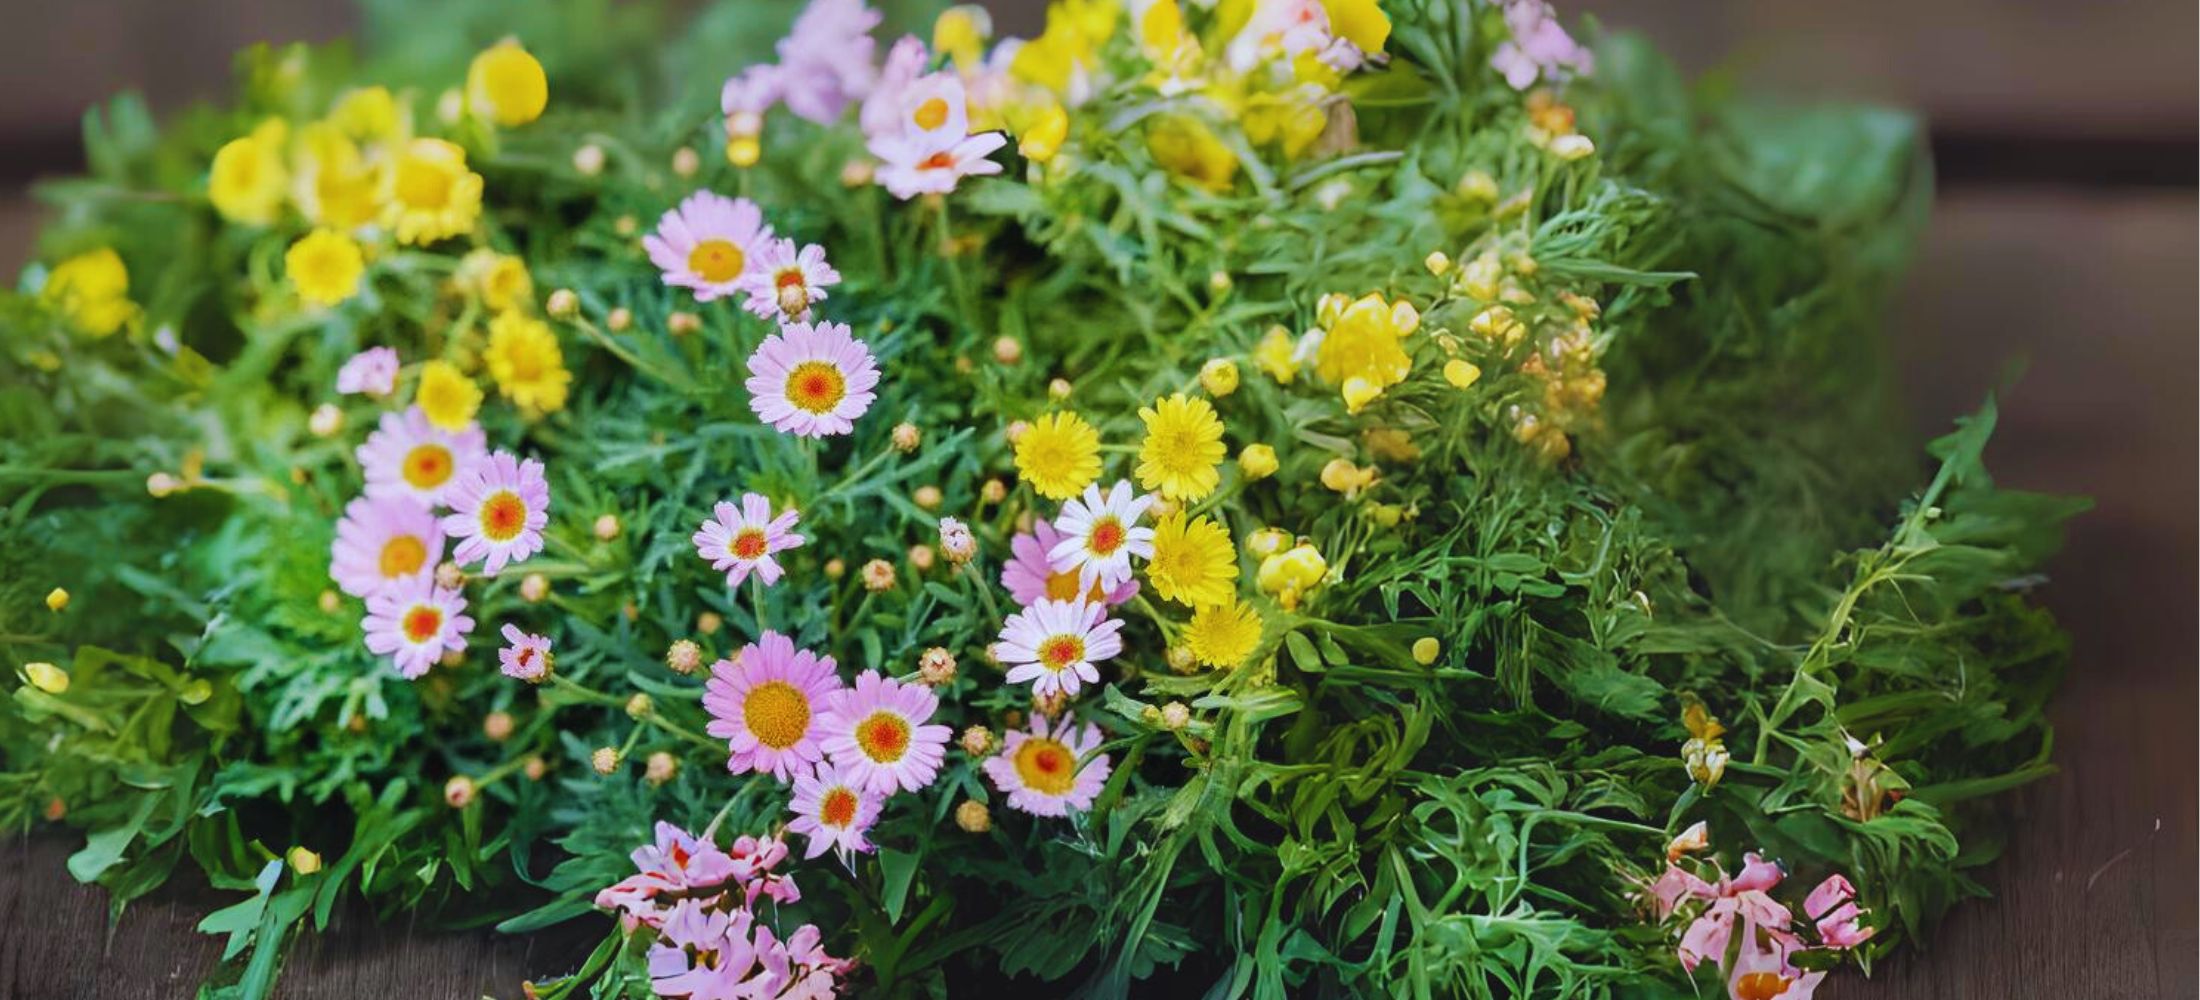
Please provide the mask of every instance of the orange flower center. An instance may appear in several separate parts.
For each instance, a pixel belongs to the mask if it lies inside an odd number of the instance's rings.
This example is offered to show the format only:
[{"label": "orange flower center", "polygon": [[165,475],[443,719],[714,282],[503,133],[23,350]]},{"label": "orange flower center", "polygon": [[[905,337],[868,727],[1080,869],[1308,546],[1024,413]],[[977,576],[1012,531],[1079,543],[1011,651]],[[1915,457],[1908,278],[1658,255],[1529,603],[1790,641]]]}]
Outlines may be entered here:
[{"label": "orange flower center", "polygon": [[872,760],[879,763],[891,764],[901,759],[907,750],[912,732],[907,721],[897,714],[878,710],[866,718],[855,727],[854,735],[860,749]]},{"label": "orange flower center", "polygon": [[750,527],[741,530],[729,541],[728,548],[729,553],[743,560],[755,560],[764,556],[768,549],[768,541],[765,533],[762,529]]},{"label": "orange flower center", "polygon": [[1056,740],[1038,737],[1025,739],[1018,748],[1013,759],[1018,775],[1026,787],[1049,796],[1063,796],[1073,788],[1075,777],[1075,758],[1067,746]]},{"label": "orange flower center", "polygon": [[444,617],[441,609],[428,605],[415,605],[408,609],[402,619],[402,631],[409,642],[416,644],[424,643],[438,636],[442,629]]},{"label": "orange flower center", "polygon": [[732,281],[744,271],[746,262],[743,250],[733,243],[723,239],[709,239],[697,243],[689,255],[688,266],[692,273],[713,284]]},{"label": "orange flower center", "polygon": [[482,502],[478,515],[483,535],[494,541],[503,542],[516,538],[525,527],[528,512],[524,503],[516,494],[506,489],[492,494]]},{"label": "orange flower center", "polygon": [[812,360],[797,364],[788,375],[785,388],[785,396],[792,405],[814,414],[828,414],[846,396],[846,381],[839,369],[828,362]]},{"label": "orange flower center", "polygon": [[955,165],[955,159],[951,152],[944,151],[932,155],[917,164],[917,169],[952,169]]},{"label": "orange flower center", "polygon": [[774,281],[775,287],[782,290],[792,287],[799,287],[805,285],[805,275],[798,267],[790,267],[779,270],[776,274]]},{"label": "orange flower center", "polygon": [[426,545],[416,536],[407,534],[393,536],[386,541],[380,554],[379,563],[380,572],[385,579],[393,579],[413,575],[424,566],[427,556]]},{"label": "orange flower center", "polygon": [[1051,671],[1060,672],[1084,657],[1085,641],[1079,636],[1063,634],[1050,637],[1041,643],[1038,650],[1041,664]]},{"label": "orange flower center", "polygon": [[948,103],[942,98],[935,96],[920,103],[913,113],[912,120],[920,129],[927,130],[937,129],[946,122],[950,109]]},{"label": "orange flower center", "polygon": [[761,745],[776,750],[785,750],[797,744],[807,732],[811,717],[811,706],[808,698],[802,691],[786,681],[775,680],[759,685],[751,690],[743,705],[743,722]]},{"label": "orange flower center", "polygon": [[1786,993],[1791,982],[1788,978],[1775,972],[1759,971],[1744,974],[1736,979],[1733,985],[1734,1000],[1772,1000]]},{"label": "orange flower center", "polygon": [[855,793],[843,786],[837,786],[826,792],[821,802],[819,819],[824,825],[843,828],[851,826],[855,821],[859,800]]},{"label": "orange flower center", "polygon": [[452,476],[454,465],[453,458],[448,448],[440,444],[418,444],[406,454],[401,466],[402,474],[407,483],[416,489],[430,490],[441,486]]},{"label": "orange flower center", "polygon": [[1096,521],[1088,537],[1088,549],[1093,555],[1107,556],[1112,554],[1121,547],[1128,535],[1121,522],[1112,516]]}]

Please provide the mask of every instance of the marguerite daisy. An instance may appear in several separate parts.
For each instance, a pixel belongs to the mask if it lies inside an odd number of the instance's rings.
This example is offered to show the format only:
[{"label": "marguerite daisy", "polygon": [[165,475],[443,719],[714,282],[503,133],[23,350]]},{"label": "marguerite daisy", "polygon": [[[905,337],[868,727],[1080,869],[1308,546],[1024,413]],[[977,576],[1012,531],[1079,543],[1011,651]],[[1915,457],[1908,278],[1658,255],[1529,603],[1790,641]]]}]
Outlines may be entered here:
[{"label": "marguerite daisy", "polygon": [[865,832],[876,822],[883,800],[854,779],[851,769],[829,763],[822,763],[795,776],[790,810],[797,815],[787,826],[788,831],[805,834],[809,839],[805,859],[817,858],[828,849],[835,849],[844,857],[853,853],[868,853],[875,849],[865,838]]},{"label": "marguerite daisy", "polygon": [[1000,581],[1019,605],[1027,606],[1043,598],[1065,601],[1082,596],[1087,600],[1112,606],[1122,604],[1138,593],[1140,584],[1132,578],[1107,591],[1097,587],[1083,588],[1077,571],[1057,571],[1052,567],[1051,552],[1064,538],[1051,521],[1035,521],[1028,532],[1018,534],[1011,541],[1011,558],[1004,566]]},{"label": "marguerite daisy", "polygon": [[338,522],[329,573],[342,591],[357,597],[368,597],[403,581],[430,574],[443,557],[444,536],[436,515],[421,500],[402,495],[356,498],[347,505],[343,519]]},{"label": "marguerite daisy", "polygon": [[1123,648],[1118,634],[1124,622],[1107,618],[1107,606],[1080,599],[1067,601],[1043,599],[1013,615],[1005,623],[993,653],[1009,668],[1006,679],[1009,683],[1033,682],[1033,695],[1046,696],[1058,691],[1073,696],[1084,685],[1098,683],[1100,678],[1095,663],[1116,656]]},{"label": "marguerite daisy", "polygon": [[916,791],[929,785],[936,777],[952,732],[948,725],[925,724],[939,706],[936,694],[921,684],[903,684],[871,670],[858,675],[854,687],[833,693],[829,711],[822,723],[822,746],[835,763],[848,769],[848,779],[882,796],[899,790]]},{"label": "marguerite daisy", "polygon": [[550,678],[554,657],[549,639],[545,636],[526,633],[513,624],[505,624],[500,632],[509,645],[499,651],[500,671],[506,676],[532,683],[539,683]]},{"label": "marguerite daisy", "polygon": [[739,507],[723,500],[715,505],[713,518],[705,521],[691,539],[699,555],[711,562],[713,568],[726,573],[728,586],[739,587],[753,571],[765,586],[777,583],[784,571],[773,554],[805,544],[805,537],[792,531],[799,520],[799,513],[791,508],[773,517],[769,500],[757,493],[744,493]]},{"label": "marguerite daisy", "polygon": [[443,519],[444,530],[459,541],[452,555],[461,565],[485,559],[484,574],[494,576],[510,562],[522,561],[542,549],[550,496],[541,461],[533,459],[522,461],[507,452],[497,451],[479,463],[471,473],[453,484],[447,497],[454,511]]},{"label": "marguerite daisy", "polygon": [[1072,810],[1088,809],[1112,772],[1108,755],[1100,754],[1080,764],[1080,759],[1099,747],[1103,740],[1098,728],[1088,723],[1079,730],[1067,717],[1050,730],[1043,715],[1033,714],[1029,732],[1014,730],[1007,732],[1002,752],[984,762],[983,769],[1013,808],[1038,816],[1060,817]]},{"label": "marguerite daisy", "polygon": [[826,288],[839,282],[841,276],[827,261],[824,249],[814,243],[798,248],[792,239],[770,239],[762,242],[748,271],[737,283],[746,296],[744,308],[758,316],[768,318],[778,317],[786,321],[807,321],[812,305],[829,297]]},{"label": "marguerite daisy", "polygon": [[899,199],[907,200],[922,194],[944,194],[953,192],[963,177],[998,174],[1003,167],[986,157],[1006,144],[1006,138],[998,132],[986,132],[950,140],[942,137],[905,135],[880,138],[871,142],[870,149],[882,161],[875,174],[878,183]]},{"label": "marguerite daisy", "polygon": [[731,199],[709,191],[697,191],[662,216],[655,232],[643,238],[643,244],[653,263],[661,269],[664,285],[690,288],[698,301],[710,301],[733,293],[739,280],[751,268],[751,259],[772,234],[756,205],[746,199]]},{"label": "marguerite daisy", "polygon": [[783,782],[822,757],[818,723],[831,696],[841,689],[834,659],[796,648],[789,637],[767,630],[754,644],[743,647],[732,659],[715,662],[701,703],[712,718],[705,731],[710,735],[728,740],[730,756],[726,766],[731,773],[769,773]]},{"label": "marguerite daisy", "polygon": [[477,426],[454,432],[435,427],[417,405],[400,414],[384,413],[377,428],[355,452],[365,474],[365,493],[370,497],[409,496],[425,504],[442,504],[451,485],[480,461],[485,449],[485,436]]},{"label": "marguerite daisy", "polygon": [[466,635],[472,631],[475,622],[463,614],[467,602],[456,590],[437,586],[431,575],[422,575],[381,591],[367,598],[367,615],[362,622],[368,649],[378,655],[389,656],[397,670],[409,680],[423,676],[445,651],[463,651]]},{"label": "marguerite daisy", "polygon": [[846,324],[789,322],[776,335],[768,336],[748,360],[750,404],[757,416],[780,431],[806,437],[848,433],[874,400],[879,374],[874,358],[862,342],[852,337]]},{"label": "marguerite daisy", "polygon": [[1086,487],[1083,498],[1068,501],[1054,524],[1063,537],[1049,554],[1055,571],[1075,571],[1083,588],[1114,588],[1132,577],[1131,557],[1151,558],[1154,529],[1138,525],[1138,521],[1157,498],[1152,495],[1138,495],[1128,481],[1118,480],[1104,495],[1097,484]]}]

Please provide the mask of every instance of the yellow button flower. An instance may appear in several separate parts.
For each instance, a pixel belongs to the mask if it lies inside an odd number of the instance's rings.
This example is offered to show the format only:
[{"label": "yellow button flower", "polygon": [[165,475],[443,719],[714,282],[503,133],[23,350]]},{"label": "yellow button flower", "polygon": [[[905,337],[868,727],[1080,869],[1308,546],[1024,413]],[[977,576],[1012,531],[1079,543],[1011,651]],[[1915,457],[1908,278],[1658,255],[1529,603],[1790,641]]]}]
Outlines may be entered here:
[{"label": "yellow button flower", "polygon": [[470,64],[467,79],[467,102],[474,114],[504,127],[523,125],[538,119],[546,106],[548,94],[546,76],[540,62],[515,40],[507,40],[479,53]]},{"label": "yellow button flower", "polygon": [[101,248],[68,258],[55,266],[47,278],[40,295],[41,299],[58,310],[72,326],[89,335],[102,337],[112,334],[136,316],[139,308],[128,298],[129,278],[126,265],[112,248]]},{"label": "yellow button flower", "polygon": [[1171,501],[1194,501],[1204,498],[1220,484],[1219,465],[1228,453],[1222,441],[1224,426],[1207,400],[1177,393],[1139,411],[1147,433],[1140,450],[1135,473],[1141,485]]},{"label": "yellow button flower", "polygon": [[283,155],[287,127],[281,119],[269,119],[247,136],[232,140],[217,151],[210,169],[208,196],[217,211],[230,221],[254,225],[264,225],[274,221],[288,190],[289,178]]},{"label": "yellow button flower", "polygon": [[1305,593],[1320,585],[1328,573],[1327,563],[1319,551],[1309,544],[1302,543],[1285,551],[1274,554],[1264,559],[1257,572],[1256,583],[1261,591],[1275,596],[1287,610],[1295,610]]},{"label": "yellow button flower", "polygon": [[360,246],[349,237],[330,229],[315,230],[291,245],[285,256],[285,273],[290,284],[304,302],[316,306],[334,306],[357,294],[365,268]]},{"label": "yellow button flower", "polygon": [[1238,461],[1241,471],[1248,480],[1259,480],[1272,475],[1279,469],[1279,461],[1272,447],[1263,443],[1248,444],[1239,454]]},{"label": "yellow button flower", "polygon": [[482,177],[468,169],[464,149],[440,139],[418,138],[403,145],[386,177],[384,222],[400,243],[420,245],[471,231],[481,211]]},{"label": "yellow button flower", "polygon": [[447,430],[462,430],[471,424],[482,400],[482,390],[448,361],[436,360],[423,366],[414,401],[433,425]]},{"label": "yellow button flower", "polygon": [[1014,442],[1015,462],[1021,477],[1042,496],[1058,500],[1074,496],[1097,478],[1101,468],[1099,453],[1100,440],[1097,431],[1074,412],[1063,411],[1046,415],[1033,422]]},{"label": "yellow button flower", "polygon": [[489,344],[484,356],[488,369],[501,394],[530,416],[560,410],[566,402],[571,376],[564,365],[558,341],[546,323],[513,309],[499,314],[491,323]]}]

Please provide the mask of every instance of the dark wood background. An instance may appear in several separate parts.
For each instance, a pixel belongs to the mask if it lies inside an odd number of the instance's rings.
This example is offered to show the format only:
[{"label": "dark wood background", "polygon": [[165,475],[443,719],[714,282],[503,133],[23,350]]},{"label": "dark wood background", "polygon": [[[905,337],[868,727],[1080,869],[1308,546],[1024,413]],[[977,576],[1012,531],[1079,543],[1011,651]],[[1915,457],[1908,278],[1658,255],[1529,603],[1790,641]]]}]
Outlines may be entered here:
[{"label": "dark wood background", "polygon": [[[2064,0],[1586,0],[1566,6],[1649,34],[1690,69],[1735,65],[1745,79],[1799,97],[1875,98],[1922,109],[1932,121],[1942,193],[1912,279],[1887,320],[1905,363],[1906,393],[1920,434],[1935,432],[1997,385],[2010,358],[2028,359],[1989,457],[1998,477],[2014,486],[2095,496],[2099,508],[2078,522],[2045,597],[2076,635],[2075,658],[2057,709],[2059,774],[2010,798],[2011,850],[1986,876],[1998,897],[1959,908],[1930,947],[1825,988],[1831,998],[2192,997],[2197,994],[2196,873],[2196,666],[2197,369],[2200,365],[2195,173],[2195,4],[2175,0],[2074,5]],[[341,0],[78,0],[65,11],[7,0],[0,42],[0,275],[26,260],[39,214],[21,192],[30,177],[76,167],[76,117],[88,102],[120,88],[147,90],[161,107],[222,93],[231,51],[252,40],[334,39],[354,23]],[[61,863],[77,841],[50,830],[0,844],[0,1000],[187,998],[218,956],[216,942],[191,928],[223,899],[187,881],[136,905],[110,925],[102,892],[71,882]],[[570,970],[597,928],[583,925],[530,938],[425,931],[355,912],[295,953],[278,990],[286,998],[517,996],[520,979]],[[1036,0],[999,3],[1004,27],[1028,34],[1038,17]]]}]

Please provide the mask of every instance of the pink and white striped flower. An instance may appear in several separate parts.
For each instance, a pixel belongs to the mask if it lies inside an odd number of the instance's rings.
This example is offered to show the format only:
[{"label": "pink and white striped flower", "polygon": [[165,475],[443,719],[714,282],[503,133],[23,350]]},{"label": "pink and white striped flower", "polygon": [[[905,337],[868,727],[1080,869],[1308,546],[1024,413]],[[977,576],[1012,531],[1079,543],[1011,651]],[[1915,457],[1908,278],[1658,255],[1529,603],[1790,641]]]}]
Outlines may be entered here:
[{"label": "pink and white striped flower", "polygon": [[550,497],[542,462],[534,459],[520,460],[508,452],[496,451],[450,488],[447,498],[454,511],[442,520],[444,530],[459,541],[453,555],[462,565],[483,559],[485,575],[494,576],[510,563],[525,560],[542,549]]},{"label": "pink and white striped flower", "polygon": [[1044,598],[1008,618],[993,649],[998,660],[1010,667],[1005,679],[1012,684],[1031,680],[1035,697],[1057,693],[1074,696],[1085,684],[1097,684],[1101,678],[1095,664],[1121,653],[1121,620],[1107,619],[1107,607],[1085,600],[1059,601]]},{"label": "pink and white striped flower", "polygon": [[500,631],[508,645],[498,651],[501,672],[506,676],[532,683],[540,683],[551,676],[554,657],[549,639],[545,636],[528,633],[507,622]]},{"label": "pink and white striped flower", "polygon": [[874,390],[880,378],[875,359],[863,342],[852,337],[849,326],[837,323],[787,322],[778,333],[767,337],[746,362],[751,374],[744,384],[751,394],[750,405],[759,418],[783,432],[809,437],[848,433],[877,397]]},{"label": "pink and white striped flower", "polygon": [[713,719],[706,727],[708,735],[729,740],[728,771],[771,774],[785,783],[822,758],[819,721],[833,695],[842,688],[833,658],[797,648],[789,637],[767,630],[755,643],[741,648],[733,659],[715,662],[701,703]]},{"label": "pink and white striped flower", "polygon": [[898,790],[917,791],[933,782],[944,758],[944,748],[952,734],[949,726],[927,723],[939,706],[935,692],[920,684],[903,684],[869,669],[857,676],[854,687],[835,692],[822,725],[822,746],[834,763],[846,769],[847,778],[878,795],[889,795]]},{"label": "pink and white striped flower", "polygon": [[659,268],[665,285],[690,289],[698,302],[708,302],[735,292],[740,278],[751,270],[753,258],[772,234],[757,206],[746,198],[732,199],[703,189],[695,192],[661,217],[655,232],[643,238],[643,245],[653,263]]},{"label": "pink and white striped flower", "polygon": [[1009,730],[1001,753],[984,761],[983,769],[997,789],[1005,793],[1010,807],[1037,816],[1062,817],[1072,810],[1087,810],[1107,780],[1112,768],[1107,754],[1091,755],[1104,741],[1098,728],[1088,723],[1080,729],[1066,717],[1050,729],[1044,717],[1034,713],[1029,731]]},{"label": "pink and white striped flower", "polygon": [[743,494],[739,506],[722,500],[713,507],[713,518],[705,521],[691,539],[699,555],[710,562],[714,569],[726,573],[728,587],[740,587],[753,572],[766,587],[777,583],[784,571],[774,554],[803,545],[807,538],[791,531],[799,522],[799,512],[791,508],[773,517],[769,500],[753,492]]},{"label": "pink and white striped flower", "polygon": [[336,380],[336,389],[339,394],[363,394],[378,398],[386,396],[393,392],[400,367],[400,358],[395,350],[384,345],[361,351],[346,361],[339,369]]},{"label": "pink and white striped flower", "polygon": [[431,576],[418,576],[367,598],[367,615],[362,621],[367,648],[376,655],[388,656],[401,675],[412,680],[424,675],[444,653],[464,651],[466,635],[473,631],[474,621],[463,614],[467,603],[457,590],[437,586]]},{"label": "pink and white striped flower", "polygon": [[1082,498],[1068,500],[1054,524],[1062,536],[1049,554],[1052,568],[1058,572],[1076,572],[1082,588],[1111,589],[1132,578],[1131,556],[1147,559],[1153,555],[1154,529],[1137,523],[1157,499],[1153,494],[1139,495],[1128,480],[1119,480],[1104,494],[1097,484],[1087,486]]},{"label": "pink and white striped flower", "polygon": [[417,405],[401,413],[383,413],[376,429],[354,452],[364,472],[368,497],[410,496],[423,504],[445,504],[447,490],[481,461],[486,449],[485,436],[477,425],[455,433],[435,427]]},{"label": "pink and white striped flower", "polygon": [[826,288],[839,282],[842,276],[827,262],[825,250],[815,243],[800,247],[792,239],[771,239],[762,242],[749,270],[736,283],[745,296],[744,308],[757,316],[795,322],[807,322],[813,305],[828,298]]},{"label": "pink and white striped flower", "polygon": [[845,858],[854,853],[869,853],[875,849],[864,835],[876,821],[882,808],[883,798],[869,790],[855,778],[852,769],[830,763],[822,763],[795,776],[791,810],[797,817],[788,824],[788,831],[803,834],[809,839],[805,859],[814,859],[831,848]]},{"label": "pink and white striped flower", "polygon": [[401,583],[433,573],[443,556],[444,536],[438,518],[426,504],[410,496],[358,497],[350,502],[337,525],[330,570],[331,577],[346,594],[364,598]]}]

